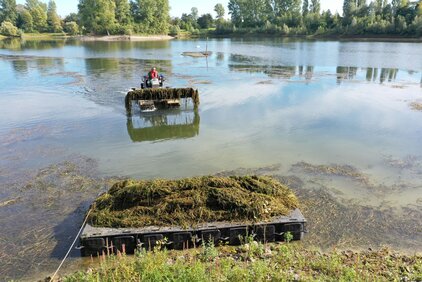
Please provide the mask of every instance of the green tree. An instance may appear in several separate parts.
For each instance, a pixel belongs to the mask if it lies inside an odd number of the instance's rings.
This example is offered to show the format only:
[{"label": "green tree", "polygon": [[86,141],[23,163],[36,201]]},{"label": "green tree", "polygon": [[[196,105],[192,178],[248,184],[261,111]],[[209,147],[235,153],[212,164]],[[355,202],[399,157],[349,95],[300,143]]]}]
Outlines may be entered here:
[{"label": "green tree", "polygon": [[343,5],[343,23],[346,25],[350,25],[353,20],[353,17],[356,11],[357,4],[355,0],[344,0]]},{"label": "green tree", "polygon": [[208,13],[199,17],[197,21],[199,25],[202,29],[207,29],[213,26],[214,21],[212,15]]},{"label": "green tree", "polygon": [[169,11],[169,5],[168,0],[137,0],[136,4],[138,9],[136,16],[137,21],[139,24],[139,28],[140,32],[147,34],[168,34],[169,30],[169,18],[170,20]]},{"label": "green tree", "polygon": [[18,12],[17,23],[17,27],[21,29],[26,32],[33,32],[33,19],[29,11],[23,7],[16,12]]},{"label": "green tree", "polygon": [[303,0],[302,9],[302,16],[305,17],[309,12],[309,4],[308,0]]},{"label": "green tree", "polygon": [[188,31],[193,31],[193,29],[199,28],[198,22],[194,20],[191,14],[189,14],[183,13],[181,19],[181,23],[180,27]]},{"label": "green tree", "polygon": [[16,23],[17,18],[16,1],[14,0],[0,0],[0,23],[4,21],[7,21],[13,25],[17,24]]},{"label": "green tree", "polygon": [[393,15],[395,16],[397,12],[397,11],[401,6],[402,0],[392,0],[391,3],[393,11]]},{"label": "green tree", "polygon": [[367,5],[366,0],[357,0],[357,7],[361,7],[366,5],[366,3]]},{"label": "green tree", "polygon": [[17,27],[12,24],[12,23],[8,21],[4,21],[1,23],[0,30],[0,34],[2,35],[16,37],[21,36],[21,34]]},{"label": "green tree", "polygon": [[77,23],[73,21],[69,21],[71,22],[66,22],[64,26],[64,31],[69,34],[71,35],[75,35],[79,34],[79,27]]},{"label": "green tree", "polygon": [[197,21],[199,17],[199,13],[197,7],[192,7],[191,10],[191,15],[195,22],[196,21]]},{"label": "green tree", "polygon": [[382,15],[383,4],[383,0],[376,0],[372,3],[374,3],[375,14],[378,15]]},{"label": "green tree", "polygon": [[49,28],[51,32],[62,32],[63,30],[61,24],[61,20],[57,13],[57,8],[56,4],[54,0],[50,0],[48,4],[47,17],[47,21]]},{"label": "green tree", "polygon": [[230,17],[231,15],[231,20],[234,25],[237,26],[241,26],[243,21],[242,9],[241,8],[243,1],[241,0],[229,0],[228,7]]},{"label": "green tree", "polygon": [[220,3],[219,3],[215,5],[214,10],[215,11],[217,15],[217,19],[223,19],[225,14],[225,10],[223,5]]},{"label": "green tree", "polygon": [[301,6],[301,0],[271,0],[272,6],[274,7],[274,11],[277,17],[278,16],[282,16],[287,14],[288,13],[296,16],[300,16],[302,7]]},{"label": "green tree", "polygon": [[230,0],[228,8],[229,8],[229,14],[231,15],[232,21],[236,26],[241,27],[259,27],[263,26],[270,20],[274,17],[274,10],[275,6],[274,3],[270,3],[266,0]]},{"label": "green tree", "polygon": [[130,5],[128,1],[129,0],[115,0],[115,6],[116,4],[115,13],[116,20],[120,25],[127,26],[131,24],[133,20],[132,21],[130,10]]},{"label": "green tree", "polygon": [[77,22],[79,21],[78,14],[74,13],[71,13],[64,18],[64,22]]},{"label": "green tree", "polygon": [[95,34],[109,34],[114,32],[116,27],[115,16],[115,2],[112,0],[80,0],[78,7],[80,19],[80,22],[87,32]]},{"label": "green tree", "polygon": [[320,13],[321,5],[319,0],[311,0],[311,2],[310,9],[311,13],[314,13],[319,14]]},{"label": "green tree", "polygon": [[44,32],[46,31],[48,27],[47,20],[47,5],[37,0],[26,0],[26,2],[25,6],[31,15],[33,20],[33,26],[34,30],[40,32]]}]

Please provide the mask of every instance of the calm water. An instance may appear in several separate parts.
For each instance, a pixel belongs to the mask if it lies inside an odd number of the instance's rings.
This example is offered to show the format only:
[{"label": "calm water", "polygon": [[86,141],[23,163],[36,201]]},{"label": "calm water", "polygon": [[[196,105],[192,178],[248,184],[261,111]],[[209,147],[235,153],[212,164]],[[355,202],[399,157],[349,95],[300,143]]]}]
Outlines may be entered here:
[{"label": "calm water", "polygon": [[[422,103],[422,43],[274,40],[198,40],[155,42],[16,41],[2,40],[0,46],[0,223],[9,227],[0,231],[0,240],[7,246],[18,236],[33,229],[34,224],[44,220],[46,238],[24,239],[33,243],[53,238],[62,245],[47,253],[47,257],[61,256],[91,199],[103,188],[98,187],[87,192],[68,192],[65,187],[76,185],[73,178],[49,183],[44,176],[60,178],[64,176],[51,168],[67,162],[76,162],[80,173],[91,179],[121,176],[141,178],[180,177],[209,174],[230,170],[270,167],[276,175],[295,175],[305,179],[308,187],[324,187],[340,201],[382,208],[422,208],[422,112],[411,109],[412,102]],[[177,110],[142,113],[135,106],[133,117],[127,118],[124,106],[124,97],[129,88],[139,86],[140,78],[153,65],[167,77],[167,86],[199,88],[201,103],[197,112],[190,103]],[[20,278],[31,273],[49,273],[58,260],[28,260],[29,252],[24,259],[0,266],[0,274]],[[354,175],[340,175],[306,171],[304,163],[314,167],[342,165],[353,169]],[[206,46],[214,54],[207,59],[181,56],[182,51],[203,51]],[[49,202],[60,200],[67,212],[57,212],[61,209],[44,203],[49,200],[39,196],[49,194],[50,188],[55,191]],[[27,244],[14,242],[12,250],[22,251]],[[407,244],[392,246],[405,249],[416,246],[414,242]],[[34,198],[40,197],[42,203],[30,205]],[[422,239],[419,228],[412,240]],[[363,185],[356,173],[368,179]],[[11,271],[18,263],[21,267],[18,273]],[[415,224],[422,225],[421,218],[415,218]],[[37,187],[42,180],[51,184]]]}]

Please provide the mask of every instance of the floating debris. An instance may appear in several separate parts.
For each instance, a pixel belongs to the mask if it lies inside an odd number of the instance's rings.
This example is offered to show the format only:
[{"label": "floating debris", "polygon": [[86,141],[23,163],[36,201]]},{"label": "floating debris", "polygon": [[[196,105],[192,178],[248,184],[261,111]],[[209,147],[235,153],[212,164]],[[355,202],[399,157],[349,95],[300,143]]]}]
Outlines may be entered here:
[{"label": "floating debris", "polygon": [[410,108],[415,111],[422,111],[422,102],[413,102],[409,104]]},{"label": "floating debris", "polygon": [[369,179],[367,175],[362,173],[352,166],[350,165],[341,165],[337,164],[325,165],[315,165],[305,162],[300,162],[293,165],[291,169],[299,169],[307,173],[320,174],[322,175],[347,177],[365,185],[368,187],[372,187],[374,186]]},{"label": "floating debris", "polygon": [[20,198],[19,197],[17,198],[8,200],[1,202],[0,203],[0,209],[1,207],[5,207],[11,205],[12,205],[18,202]]},{"label": "floating debris", "polygon": [[108,193],[101,195],[95,202],[88,222],[97,227],[111,227],[115,228],[124,227],[166,226],[178,226],[187,227],[206,222],[227,222],[246,221],[251,222],[269,220],[275,216],[286,215],[298,206],[298,202],[291,190],[271,177],[248,176],[240,177],[225,177],[205,176],[175,180],[164,180],[160,179],[147,181],[126,180],[115,184]]},{"label": "floating debris", "polygon": [[61,71],[63,72],[56,72],[51,74],[52,76],[56,76],[63,77],[72,78],[73,80],[65,84],[66,85],[80,85],[84,84],[85,78],[84,76],[77,72],[67,72]]},{"label": "floating debris", "polygon": [[408,169],[415,170],[422,167],[422,158],[417,156],[411,155],[406,156],[402,159],[394,158],[390,155],[386,156],[384,156],[384,159],[385,163],[392,167],[393,167],[401,169]]},{"label": "floating debris", "polygon": [[210,51],[206,51],[204,52],[183,52],[182,55],[184,56],[188,56],[196,58],[205,57],[211,56],[212,54],[212,52]]},{"label": "floating debris", "polygon": [[273,81],[271,80],[263,80],[265,81],[260,81],[255,84],[259,85],[264,85],[273,84]]},{"label": "floating debris", "polygon": [[1,281],[18,280],[38,281],[33,276],[38,274],[42,271],[51,271],[52,265],[56,265],[58,257],[63,257],[67,250],[69,237],[76,233],[82,221],[84,213],[93,199],[97,196],[99,192],[107,190],[116,180],[98,178],[97,163],[92,159],[79,156],[69,156],[66,161],[50,165],[38,170],[28,173],[20,171],[15,175],[16,179],[7,179],[5,183],[1,177],[2,193],[7,194],[7,201],[1,202],[0,231],[0,260],[3,264],[0,268]]},{"label": "floating debris", "polygon": [[195,85],[199,84],[208,85],[212,84],[212,81],[206,80],[189,80],[189,84],[191,85]]},{"label": "floating debris", "polygon": [[[237,176],[256,175],[273,175],[281,171],[282,165],[280,164],[273,164],[271,165],[265,166],[257,168],[240,168],[233,170],[228,170],[217,173],[215,176],[226,177],[233,176],[233,175]],[[290,189],[290,185],[286,185],[289,187]]]},{"label": "floating debris", "polygon": [[306,237],[305,245],[314,246],[318,246],[322,248],[331,248],[334,246],[338,248],[371,248],[381,247],[386,244],[402,250],[421,250],[420,245],[422,237],[420,222],[417,218],[422,218],[422,211],[421,206],[413,207],[394,208],[390,204],[386,203],[373,207],[353,202],[349,200],[341,200],[334,196],[326,188],[316,189],[310,188],[296,176],[280,176],[276,178],[282,183],[289,186],[295,193],[301,202],[300,208],[307,220],[307,228],[309,232]]}]

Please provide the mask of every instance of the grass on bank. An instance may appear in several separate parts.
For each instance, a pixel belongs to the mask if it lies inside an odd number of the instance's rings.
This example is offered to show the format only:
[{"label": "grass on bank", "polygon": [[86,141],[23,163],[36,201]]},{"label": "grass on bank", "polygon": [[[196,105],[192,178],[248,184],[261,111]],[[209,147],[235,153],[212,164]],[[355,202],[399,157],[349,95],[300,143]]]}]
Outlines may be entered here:
[{"label": "grass on bank", "polygon": [[239,247],[225,246],[216,248],[213,244],[205,244],[199,249],[180,251],[155,250],[151,252],[140,251],[134,256],[119,255],[108,257],[103,257],[99,267],[65,276],[62,281],[72,282],[81,281],[316,281],[422,281],[422,255],[407,256],[396,254],[386,249],[376,251],[354,252],[350,251],[323,253],[319,251],[305,248],[299,243],[269,244],[268,245],[249,240],[245,245]]},{"label": "grass on bank", "polygon": [[27,39],[50,39],[66,37],[68,35],[65,33],[23,33],[22,36],[22,38]]}]

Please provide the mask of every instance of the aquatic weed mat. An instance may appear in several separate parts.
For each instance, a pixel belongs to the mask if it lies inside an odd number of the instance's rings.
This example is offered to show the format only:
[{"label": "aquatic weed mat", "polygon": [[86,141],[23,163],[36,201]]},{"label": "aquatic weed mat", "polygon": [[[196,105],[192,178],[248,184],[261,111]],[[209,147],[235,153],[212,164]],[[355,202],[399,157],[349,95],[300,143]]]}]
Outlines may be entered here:
[{"label": "aquatic weed mat", "polygon": [[123,227],[174,226],[189,227],[208,222],[250,222],[270,220],[276,216],[286,215],[298,206],[297,198],[289,188],[271,177],[261,176],[226,177],[204,176],[174,180],[166,180],[162,179],[150,180],[127,180],[117,183],[106,193],[97,198],[92,208],[88,222],[97,227],[109,227],[118,228]]},{"label": "aquatic weed mat", "polygon": [[418,102],[414,101],[416,102],[411,102],[409,105],[409,106],[412,110],[422,112],[422,102]]},{"label": "aquatic weed mat", "polygon": [[307,220],[307,228],[309,232],[305,237],[304,244],[311,246],[318,246],[322,248],[338,248],[342,249],[349,248],[377,248],[387,245],[393,248],[411,252],[417,251],[421,252],[422,232],[422,205],[409,205],[401,207],[394,207],[388,203],[384,203],[377,206],[372,206],[339,199],[331,194],[328,189],[323,187],[313,188],[296,176],[278,176],[280,182],[290,186],[301,202],[300,208]]},{"label": "aquatic weed mat", "polygon": [[97,164],[95,160],[79,156],[68,156],[66,161],[56,163],[34,171],[14,173],[0,182],[0,196],[5,196],[0,202],[0,261],[0,281],[12,279],[21,280],[26,277],[27,279],[43,271],[53,272],[59,263],[58,258],[63,258],[83,220],[84,213],[100,191],[106,191],[116,180],[110,181],[110,179],[97,177]]},{"label": "aquatic weed mat", "polygon": [[[416,251],[422,252],[421,244],[422,240],[422,201],[419,197],[414,204],[398,205],[383,200],[379,205],[371,205],[354,201],[350,199],[344,199],[340,196],[332,193],[332,189],[322,183],[315,184],[313,180],[306,177],[301,173],[286,175],[281,171],[281,165],[273,165],[268,167],[250,168],[242,168],[218,173],[219,176],[252,174],[263,175],[270,175],[291,189],[297,196],[300,203],[299,207],[306,218],[308,232],[302,242],[307,246],[316,246],[326,249],[333,248],[354,248],[363,249],[371,247],[376,248],[387,245],[395,249],[412,253]],[[310,165],[306,163],[302,163],[299,168],[307,168],[307,172],[332,176],[340,176],[353,179],[358,182],[371,183],[369,189],[380,186],[368,175],[362,173],[357,169],[348,165]],[[410,159],[411,169],[418,165],[413,162],[414,157],[404,159]],[[391,192],[396,191],[396,185],[385,187]],[[289,172],[296,172],[299,167],[294,167]],[[406,189],[410,188],[406,185]]]}]

